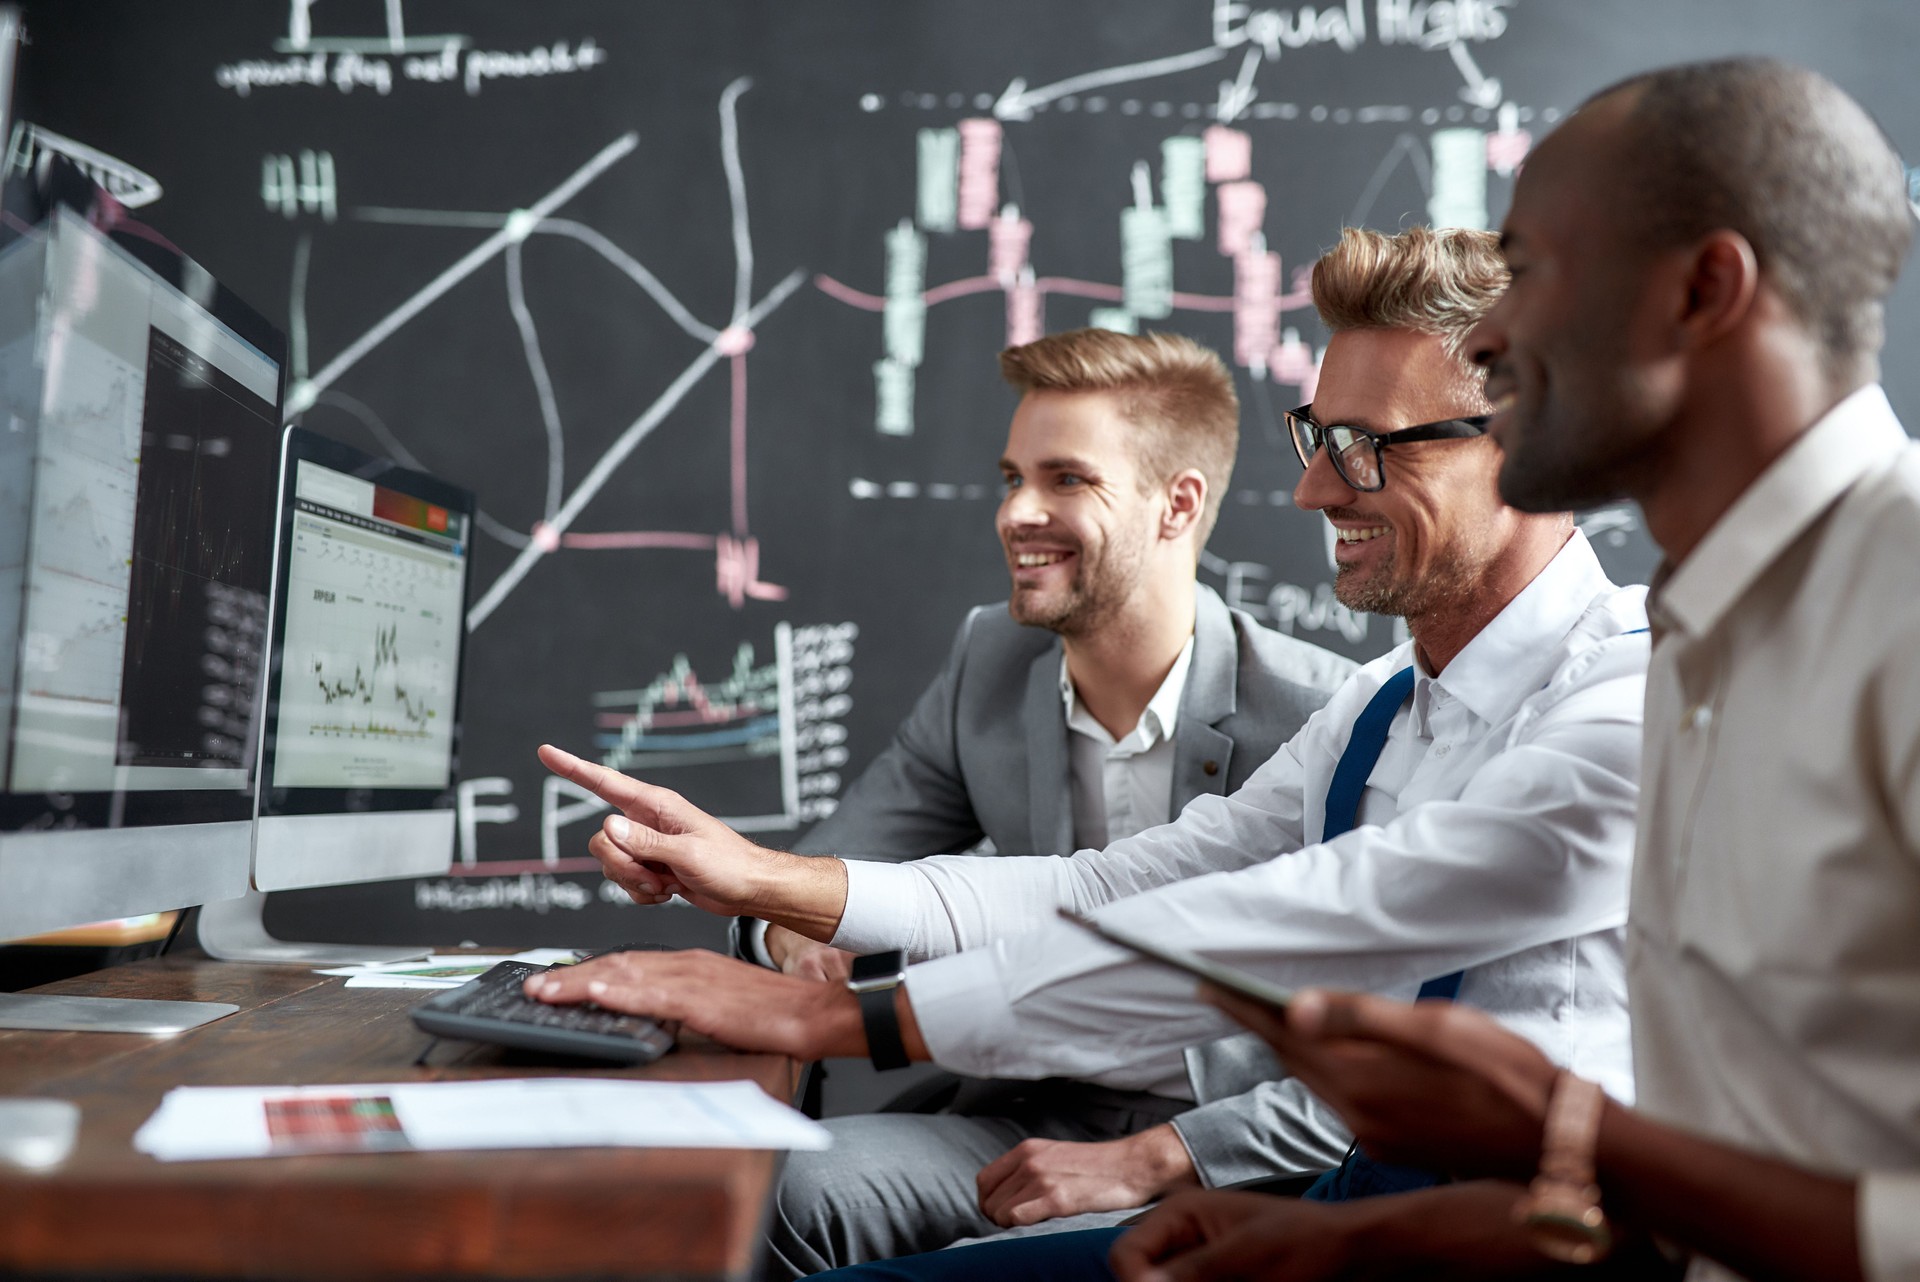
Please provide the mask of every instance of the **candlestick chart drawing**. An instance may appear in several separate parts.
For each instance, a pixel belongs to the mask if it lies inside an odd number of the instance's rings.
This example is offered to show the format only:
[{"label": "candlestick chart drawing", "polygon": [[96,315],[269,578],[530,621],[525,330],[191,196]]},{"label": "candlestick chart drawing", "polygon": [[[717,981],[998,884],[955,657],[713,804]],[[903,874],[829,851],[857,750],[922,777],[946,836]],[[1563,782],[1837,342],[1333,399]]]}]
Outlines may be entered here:
[{"label": "candlestick chart drawing", "polygon": [[[860,94],[859,111],[912,118],[912,145],[896,162],[914,174],[913,203],[881,234],[876,272],[854,282],[820,271],[810,281],[822,297],[876,318],[870,394],[872,433],[903,440],[923,431],[927,414],[917,377],[930,352],[955,341],[1011,346],[1081,324],[1132,332],[1161,327],[1212,339],[1234,367],[1245,413],[1242,438],[1285,455],[1278,407],[1312,401],[1325,344],[1308,288],[1311,260],[1339,225],[1488,227],[1503,187],[1524,163],[1536,131],[1559,120],[1561,108],[1513,101],[1479,63],[1507,32],[1508,5],[1467,8],[1455,26],[1426,27],[1414,16],[1381,4],[1375,40],[1414,47],[1461,78],[1426,101],[1292,101],[1261,96],[1285,50],[1326,43],[1332,55],[1356,51],[1367,29],[1364,10],[1351,5],[1288,29],[1285,14],[1216,2],[1211,48],[1071,75],[1034,89],[1018,76],[1003,91],[898,89]],[[1272,625],[1337,645],[1369,646],[1369,621],[1333,598],[1331,531],[1318,531],[1324,554],[1319,581],[1293,582],[1230,521],[1201,567],[1230,601]],[[1337,221],[1303,210],[1297,192],[1303,136],[1334,137],[1357,163]],[[994,487],[959,477],[861,473],[846,481],[853,500],[920,503],[992,499]],[[1118,236],[1054,238],[1051,256],[1034,252],[1060,180],[1109,193],[1100,216]],[[1230,507],[1246,514],[1292,509],[1291,476],[1245,445]],[[1030,147],[1057,155],[1064,136],[1101,159],[1068,178],[1017,158]],[[1637,522],[1630,509],[1616,506],[1582,523],[1609,547],[1624,547]],[[998,302],[1002,323],[943,324],[938,314],[971,297]],[[928,265],[940,253],[976,264],[974,272],[936,280]],[[1087,241],[1118,249],[1110,258],[1086,252]],[[1124,136],[1122,148],[1102,148],[1098,138]]]}]

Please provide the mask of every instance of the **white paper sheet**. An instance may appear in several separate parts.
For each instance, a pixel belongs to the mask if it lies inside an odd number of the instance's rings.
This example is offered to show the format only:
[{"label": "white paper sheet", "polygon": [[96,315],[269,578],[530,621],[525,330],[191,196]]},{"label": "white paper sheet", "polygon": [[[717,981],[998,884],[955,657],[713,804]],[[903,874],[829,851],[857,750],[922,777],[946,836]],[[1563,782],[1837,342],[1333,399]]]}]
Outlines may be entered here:
[{"label": "white paper sheet", "polygon": [[134,1137],[134,1148],[164,1161],[239,1158],[319,1152],[580,1147],[641,1147],[823,1149],[830,1145],[830,1132],[746,1081],[695,1083],[552,1077],[454,1082],[417,1082],[308,1087],[184,1087],[172,1089]]},{"label": "white paper sheet", "polygon": [[322,975],[347,977],[346,987],[441,989],[458,987],[502,962],[511,961],[543,966],[575,961],[580,955],[576,950],[550,948],[529,950],[509,956],[477,957],[471,954],[435,954],[423,959],[373,965],[340,967],[315,971]]}]

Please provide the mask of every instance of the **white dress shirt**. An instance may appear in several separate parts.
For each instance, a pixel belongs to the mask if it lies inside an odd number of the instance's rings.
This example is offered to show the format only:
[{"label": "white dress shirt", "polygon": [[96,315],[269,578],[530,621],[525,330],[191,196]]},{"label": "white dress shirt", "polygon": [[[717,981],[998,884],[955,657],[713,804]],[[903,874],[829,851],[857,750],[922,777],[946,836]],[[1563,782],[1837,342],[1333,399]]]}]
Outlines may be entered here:
[{"label": "white dress shirt", "polygon": [[1179,709],[1193,655],[1194,642],[1191,635],[1130,733],[1117,741],[1077,697],[1064,651],[1060,663],[1060,688],[1069,736],[1069,771],[1074,839],[1078,847],[1098,848],[1167,822],[1171,816],[1175,732]]},{"label": "white dress shirt", "polygon": [[[1774,462],[1655,591],[1657,638],[1649,678],[1646,774],[1628,956],[1641,1107],[1663,1122],[1814,1169],[1863,1176],[1858,1206],[1862,1261],[1873,1282],[1920,1281],[1920,454],[1876,385],[1851,395]],[[1702,1261],[1693,1277],[1732,1276]]]},{"label": "white dress shirt", "polygon": [[1462,995],[1623,1098],[1631,1095],[1621,950],[1638,776],[1645,661],[1643,591],[1609,584],[1584,537],[1578,535],[1436,678],[1421,672],[1362,796],[1359,828],[1321,843],[1326,789],[1356,716],[1386,679],[1412,662],[1411,642],[1359,670],[1306,726],[1231,797],[1197,797],[1174,822],[1105,848],[1064,857],[934,858],[903,865],[848,863],[848,903],[833,944],[859,953],[901,947],[917,960],[906,981],[921,1031],[937,1063],[978,1076],[1066,1076],[1187,1097],[1181,1050],[1238,1030],[1194,996],[1194,982],[1055,920],[1056,907],[1072,907],[1287,985],[1342,985],[1410,997],[1425,980],[1468,967]]}]

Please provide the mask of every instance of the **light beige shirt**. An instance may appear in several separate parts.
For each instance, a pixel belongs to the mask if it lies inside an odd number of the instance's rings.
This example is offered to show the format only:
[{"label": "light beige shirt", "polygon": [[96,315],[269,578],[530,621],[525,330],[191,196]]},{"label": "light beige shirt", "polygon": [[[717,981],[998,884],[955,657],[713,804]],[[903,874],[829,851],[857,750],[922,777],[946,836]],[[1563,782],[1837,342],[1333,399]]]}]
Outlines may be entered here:
[{"label": "light beige shirt", "polygon": [[[1807,432],[1751,486],[1649,600],[1656,639],[1648,681],[1645,763],[1627,950],[1639,1106],[1665,1123],[1837,1175],[1862,1173],[1858,1233],[1868,1276],[1876,1282],[1920,1281],[1920,448],[1910,442],[1877,385],[1856,392]],[[1728,1271],[1702,1261],[1690,1277],[1726,1278]]]},{"label": "light beige shirt", "polygon": [[1174,761],[1174,737],[1180,704],[1192,660],[1194,643],[1191,635],[1133,729],[1119,741],[1081,704],[1069,674],[1066,656],[1062,655],[1059,681],[1069,735],[1069,771],[1075,848],[1099,848],[1170,820]]}]

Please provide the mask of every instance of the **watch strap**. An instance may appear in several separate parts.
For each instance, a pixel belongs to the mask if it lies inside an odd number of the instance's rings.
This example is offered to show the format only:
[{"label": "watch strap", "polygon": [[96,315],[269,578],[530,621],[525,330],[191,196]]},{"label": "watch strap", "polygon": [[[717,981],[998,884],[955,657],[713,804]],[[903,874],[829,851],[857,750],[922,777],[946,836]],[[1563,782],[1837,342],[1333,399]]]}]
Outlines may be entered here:
[{"label": "watch strap", "polygon": [[910,1062],[903,1039],[894,995],[905,976],[905,953],[896,949],[854,958],[848,986],[859,1002],[870,1060],[876,1070],[885,1071],[907,1067]]},{"label": "watch strap", "polygon": [[910,1061],[903,1039],[895,1003],[897,983],[888,987],[867,989],[857,993],[871,1063],[877,1071],[886,1071],[907,1067]]},{"label": "watch strap", "polygon": [[1589,1264],[1606,1257],[1613,1245],[1612,1228],[1600,1203],[1601,1192],[1596,1177],[1596,1148],[1605,1095],[1597,1084],[1563,1071],[1556,1082],[1544,1121],[1540,1168],[1528,1191],[1515,1208],[1515,1218],[1528,1229],[1537,1247],[1548,1257],[1568,1263]]}]

